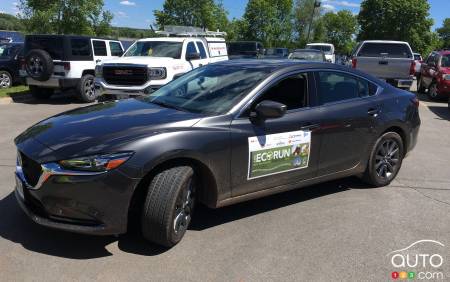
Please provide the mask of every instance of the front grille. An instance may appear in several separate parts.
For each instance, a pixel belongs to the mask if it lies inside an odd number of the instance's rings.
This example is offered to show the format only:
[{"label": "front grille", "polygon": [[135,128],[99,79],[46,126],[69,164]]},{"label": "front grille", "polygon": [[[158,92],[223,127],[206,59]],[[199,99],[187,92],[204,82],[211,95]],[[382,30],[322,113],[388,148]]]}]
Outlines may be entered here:
[{"label": "front grille", "polygon": [[148,81],[148,71],[147,67],[135,66],[103,66],[103,77],[105,81],[109,84],[113,85],[126,86],[140,86],[144,84]]},{"label": "front grille", "polygon": [[22,170],[27,181],[31,186],[36,186],[41,175],[42,171],[41,165],[25,155],[26,154],[20,153],[21,160],[22,166]]}]

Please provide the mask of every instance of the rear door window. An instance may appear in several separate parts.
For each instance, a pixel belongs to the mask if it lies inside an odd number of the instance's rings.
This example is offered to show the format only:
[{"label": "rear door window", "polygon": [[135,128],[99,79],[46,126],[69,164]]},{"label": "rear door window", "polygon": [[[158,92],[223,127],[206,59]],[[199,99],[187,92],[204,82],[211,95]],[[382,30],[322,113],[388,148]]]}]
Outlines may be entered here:
[{"label": "rear door window", "polygon": [[105,41],[93,40],[94,54],[96,56],[107,56],[107,50]]},{"label": "rear door window", "polygon": [[207,57],[206,51],[202,42],[196,42],[197,46],[197,47],[199,50],[201,59],[206,59]]},{"label": "rear door window", "polygon": [[197,50],[194,44],[194,42],[189,42],[187,45],[186,51],[186,55],[194,53],[197,53]]},{"label": "rear door window", "polygon": [[324,104],[342,101],[357,98],[361,96],[368,96],[370,92],[369,91],[369,86],[367,82],[359,79],[352,75],[344,73],[328,71],[319,71],[318,74],[319,81],[318,81],[319,103]]},{"label": "rear door window", "polygon": [[123,51],[120,43],[119,42],[115,42],[111,41],[112,42],[109,42],[111,52],[111,56],[121,56],[123,55]]},{"label": "rear door window", "polygon": [[26,44],[25,49],[26,47],[27,52],[33,49],[41,49],[49,53],[53,60],[64,60],[64,41],[62,36],[53,37],[49,36],[30,36],[25,38]]},{"label": "rear door window", "polygon": [[71,50],[72,56],[77,56],[81,57],[90,56],[91,54],[90,42],[89,39],[79,38],[73,38],[75,39],[71,39]]},{"label": "rear door window", "polygon": [[410,50],[406,44],[390,43],[365,43],[359,52],[358,56],[369,57],[377,57],[398,58],[413,58]]}]

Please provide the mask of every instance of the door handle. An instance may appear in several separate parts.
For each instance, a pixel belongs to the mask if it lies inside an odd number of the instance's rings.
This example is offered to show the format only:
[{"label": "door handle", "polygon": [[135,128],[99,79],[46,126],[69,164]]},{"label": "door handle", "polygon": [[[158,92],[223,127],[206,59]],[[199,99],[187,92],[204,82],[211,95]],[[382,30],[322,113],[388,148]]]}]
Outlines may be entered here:
[{"label": "door handle", "polygon": [[320,124],[308,124],[303,126],[299,129],[302,130],[313,130],[319,128],[320,128]]},{"label": "door handle", "polygon": [[368,113],[368,115],[375,117],[377,117],[379,112],[379,110],[377,109],[370,108],[372,109],[369,109],[367,113]]}]

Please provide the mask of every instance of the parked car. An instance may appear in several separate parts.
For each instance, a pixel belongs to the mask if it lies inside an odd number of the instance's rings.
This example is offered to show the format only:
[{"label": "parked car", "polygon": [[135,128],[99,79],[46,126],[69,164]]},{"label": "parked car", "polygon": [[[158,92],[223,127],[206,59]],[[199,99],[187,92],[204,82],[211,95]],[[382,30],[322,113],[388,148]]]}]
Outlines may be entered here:
[{"label": "parked car", "polygon": [[421,70],[421,66],[423,62],[423,58],[422,58],[421,54],[417,53],[413,53],[415,65],[414,70],[416,78],[418,78],[420,75]]},{"label": "parked car", "polygon": [[428,88],[428,95],[432,100],[439,99],[450,97],[450,50],[445,50],[443,51],[435,51],[430,54],[427,59],[422,65],[420,78],[418,82],[418,93],[424,93]]},{"label": "parked car", "polygon": [[340,65],[286,60],[230,60],[207,65],[189,72],[151,94],[137,98],[100,103],[63,113],[45,120],[31,127],[14,140],[18,150],[15,194],[20,205],[28,216],[36,223],[53,228],[82,233],[103,235],[126,233],[129,220],[137,219],[141,226],[143,236],[151,242],[171,247],[180,241],[188,228],[196,205],[202,203],[212,208],[216,208],[342,177],[358,175],[371,186],[386,186],[396,177],[404,157],[415,147],[420,123],[418,108],[419,102],[414,94],[393,87],[367,74]]},{"label": "parked car", "polygon": [[324,52],[316,49],[296,49],[290,54],[288,58],[293,60],[314,61],[323,62],[327,62]]},{"label": "parked car", "polygon": [[336,58],[335,57],[335,48],[333,44],[327,43],[308,43],[310,44],[306,44],[306,48],[309,49],[314,49],[322,51],[325,53],[326,60],[331,63],[335,63]]},{"label": "parked car", "polygon": [[232,42],[228,42],[228,53],[229,59],[259,59],[264,57],[265,51],[264,47],[263,47],[262,43],[255,41],[236,41]]},{"label": "parked car", "polygon": [[[95,87],[98,95],[113,98],[125,97],[142,95],[150,93],[195,68],[215,62],[228,60],[227,49],[224,37],[213,37],[217,32],[206,33],[200,30],[202,38],[198,32],[189,37],[183,33],[178,37],[162,37],[141,39],[135,42],[125,53],[121,58],[110,60],[97,66],[96,72]],[[179,33],[170,33],[168,34],[179,35]]]},{"label": "parked car", "polygon": [[22,73],[30,87],[31,93],[36,99],[47,99],[54,94],[54,90],[76,89],[78,98],[84,102],[92,102],[97,98],[95,93],[94,84],[95,67],[97,63],[122,56],[124,50],[120,41],[80,36],[58,35],[28,35],[25,39],[25,56],[24,69]]},{"label": "parked car", "polygon": [[397,87],[405,89],[409,89],[413,82],[413,77],[415,70],[414,57],[410,46],[407,42],[399,41],[368,40],[361,42],[356,46],[355,51],[352,56],[352,67],[360,70],[380,78]]},{"label": "parked car", "polygon": [[20,83],[20,77],[19,73],[20,65],[20,61],[23,50],[23,43],[5,43],[0,45],[0,88],[8,88],[12,86],[16,83]]},{"label": "parked car", "polygon": [[269,59],[278,59],[287,58],[289,55],[289,49],[287,48],[269,48],[265,50],[265,53],[264,58]]}]

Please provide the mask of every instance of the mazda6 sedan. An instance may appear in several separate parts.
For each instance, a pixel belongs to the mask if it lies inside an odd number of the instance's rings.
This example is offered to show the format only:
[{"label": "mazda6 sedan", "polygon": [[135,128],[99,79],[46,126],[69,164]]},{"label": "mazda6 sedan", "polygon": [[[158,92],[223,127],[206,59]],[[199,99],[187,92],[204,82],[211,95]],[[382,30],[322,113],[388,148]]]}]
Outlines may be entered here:
[{"label": "mazda6 sedan", "polygon": [[146,97],[101,103],[69,111],[49,118],[34,125],[15,139],[17,147],[16,186],[15,192],[18,202],[28,216],[36,223],[53,228],[82,233],[106,235],[126,233],[128,222],[138,220],[143,236],[151,242],[171,247],[182,239],[193,217],[195,206],[201,203],[213,209],[243,201],[348,176],[358,175],[370,186],[387,186],[396,176],[402,164],[402,159],[415,147],[420,123],[417,98],[409,92],[397,89],[367,74],[338,65],[314,62],[237,60],[211,64],[191,71]]}]

